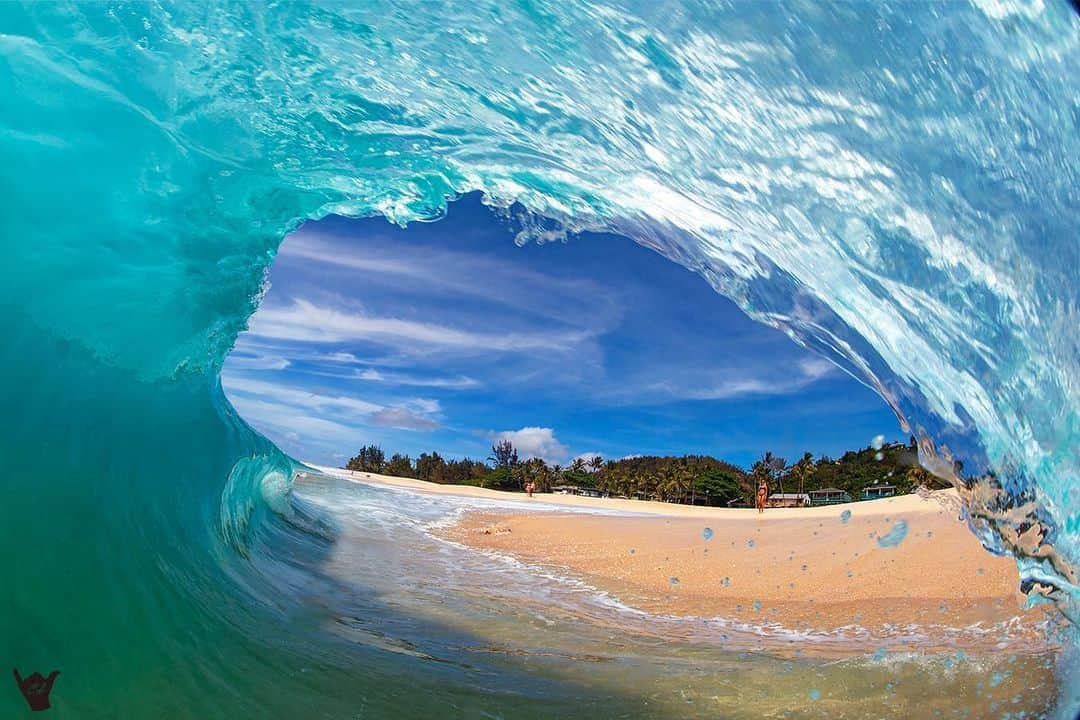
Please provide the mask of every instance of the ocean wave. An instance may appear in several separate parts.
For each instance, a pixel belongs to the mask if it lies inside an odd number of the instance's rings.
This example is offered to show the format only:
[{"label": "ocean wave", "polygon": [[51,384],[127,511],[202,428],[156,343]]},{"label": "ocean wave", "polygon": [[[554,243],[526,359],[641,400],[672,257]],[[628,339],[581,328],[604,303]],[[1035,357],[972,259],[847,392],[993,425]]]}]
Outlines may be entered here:
[{"label": "ocean wave", "polygon": [[[7,492],[0,510],[0,542],[14,569],[0,635],[18,662],[65,667],[57,711],[88,718],[124,707],[129,716],[268,716],[345,715],[362,699],[373,714],[394,712],[394,699],[377,685],[343,692],[349,676],[334,647],[308,632],[306,590],[327,581],[317,573],[332,542],[286,521],[300,502],[285,490],[296,466],[239,418],[220,392],[220,366],[265,291],[265,274],[284,235],[310,217],[381,215],[395,223],[437,219],[452,198],[473,191],[520,225],[519,242],[550,242],[582,228],[618,231],[699,273],[756,319],[780,328],[873,387],[919,440],[923,465],[954,480],[968,499],[973,529],[993,551],[1016,553],[1026,585],[1077,618],[1079,345],[1076,89],[1080,51],[1076,15],[1066,2],[827,6],[754,4],[595,2],[471,3],[446,16],[437,4],[373,1],[360,7],[269,5],[7,3],[0,7],[0,175],[6,205],[0,232],[9,273],[0,289],[6,336],[0,352],[0,389],[12,427],[1,439]],[[133,695],[127,677],[149,665],[169,681],[147,679]],[[1061,717],[1076,709],[1076,681],[1068,678]],[[320,676],[295,671],[321,663],[335,669]]]}]

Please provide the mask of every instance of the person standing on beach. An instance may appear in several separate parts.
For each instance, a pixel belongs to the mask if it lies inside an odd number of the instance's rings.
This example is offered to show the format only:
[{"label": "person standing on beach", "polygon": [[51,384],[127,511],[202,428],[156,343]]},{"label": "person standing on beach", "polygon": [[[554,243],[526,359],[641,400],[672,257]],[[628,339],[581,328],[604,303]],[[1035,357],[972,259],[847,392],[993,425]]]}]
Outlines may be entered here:
[{"label": "person standing on beach", "polygon": [[535,487],[535,482],[529,481],[526,485],[526,491],[529,498],[532,498]]},{"label": "person standing on beach", "polygon": [[763,478],[759,483],[756,494],[756,506],[759,513],[763,513],[768,496],[768,487],[766,482]]}]

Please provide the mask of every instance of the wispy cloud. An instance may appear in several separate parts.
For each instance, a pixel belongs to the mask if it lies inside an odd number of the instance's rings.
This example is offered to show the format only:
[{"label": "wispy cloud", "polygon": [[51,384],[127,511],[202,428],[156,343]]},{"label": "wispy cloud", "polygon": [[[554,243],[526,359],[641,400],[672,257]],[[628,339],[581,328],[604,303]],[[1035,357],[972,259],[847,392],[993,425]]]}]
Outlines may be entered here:
[{"label": "wispy cloud", "polygon": [[[341,428],[354,427],[358,424],[369,424],[418,431],[431,431],[442,426],[436,417],[441,411],[440,402],[429,398],[409,398],[391,405],[383,405],[344,395],[330,395],[295,388],[288,385],[252,379],[242,375],[230,375],[225,382],[226,393],[239,409],[259,407],[260,418],[267,422],[287,418],[298,423],[294,431],[304,428],[328,432],[335,437],[343,435]],[[321,417],[333,418],[330,425],[319,425],[315,421]],[[264,415],[272,420],[264,420]]]},{"label": "wispy cloud", "polygon": [[352,447],[360,436],[355,427],[326,418],[317,413],[266,398],[230,394],[230,401],[240,414],[259,430],[278,442],[285,441],[293,447],[317,447],[337,451],[344,447]]},{"label": "wispy cloud", "polygon": [[457,389],[473,388],[479,386],[480,382],[471,377],[463,376],[446,378],[440,377],[426,377],[401,373],[393,373],[383,372],[373,369],[364,369],[356,372],[355,377],[361,380],[399,386],[406,386]]},{"label": "wispy cloud", "polygon": [[304,229],[292,234],[283,244],[279,256],[329,268],[363,272],[369,282],[390,281],[398,292],[442,293],[460,301],[464,298],[501,305],[505,308],[574,325],[584,322],[609,326],[617,322],[623,311],[606,290],[589,279],[566,277],[538,271],[524,264],[500,259],[489,253],[470,252],[427,246],[423,248],[423,256],[406,242],[371,236],[361,243],[328,236],[323,232]]},{"label": "wispy cloud", "polygon": [[232,368],[243,370],[284,370],[291,365],[290,360],[279,355],[263,354],[239,348],[229,357],[229,362]]},{"label": "wispy cloud", "polygon": [[811,380],[817,380],[834,374],[838,372],[837,366],[825,358],[812,356],[804,358],[798,363],[800,369],[805,377]]},{"label": "wispy cloud", "polygon": [[394,347],[399,350],[420,349],[461,349],[493,351],[567,350],[595,336],[588,330],[482,333],[441,324],[372,315],[359,310],[348,311],[316,304],[304,299],[295,299],[291,305],[283,307],[264,307],[252,319],[249,330],[256,337],[292,341],[334,343],[366,341]]},{"label": "wispy cloud", "polygon": [[327,395],[307,390],[297,389],[284,384],[274,383],[251,379],[242,375],[230,375],[224,383],[227,394],[231,397],[235,394],[274,399],[277,403],[325,412],[339,412],[350,416],[367,415],[382,410],[384,406],[345,395]]},{"label": "wispy cloud", "polygon": [[738,367],[714,372],[705,370],[691,380],[687,377],[650,384],[646,390],[658,401],[665,399],[704,400],[725,400],[748,396],[782,396],[796,393],[816,382],[832,375],[837,371],[836,366],[822,358],[805,358],[785,368],[766,365],[760,368]]},{"label": "wispy cloud", "polygon": [[370,415],[371,421],[378,425],[386,426],[401,429],[419,431],[433,431],[440,427],[439,423],[429,418],[402,407],[386,408]]}]

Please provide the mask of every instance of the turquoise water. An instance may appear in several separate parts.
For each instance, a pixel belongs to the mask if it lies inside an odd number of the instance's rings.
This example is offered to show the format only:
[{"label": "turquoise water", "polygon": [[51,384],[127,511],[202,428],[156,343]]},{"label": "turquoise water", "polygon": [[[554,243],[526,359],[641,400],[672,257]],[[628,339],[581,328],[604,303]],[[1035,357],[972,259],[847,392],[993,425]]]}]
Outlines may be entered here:
[{"label": "turquoise water", "polygon": [[[218,372],[234,340],[255,308],[277,244],[303,220],[335,213],[404,222],[436,219],[449,199],[474,190],[519,219],[522,242],[547,241],[581,228],[618,231],[699,272],[757,319],[780,327],[873,386],[923,441],[924,463],[948,475],[945,446],[969,474],[997,476],[973,486],[972,527],[994,552],[1016,552],[1022,579],[1039,581],[1075,620],[1080,544],[1077,297],[1080,20],[1065,2],[814,6],[534,2],[437,4],[370,2],[350,11],[335,4],[2,4],[0,10],[0,234],[7,271],[0,289],[4,494],[0,509],[0,548],[10,570],[0,605],[0,656],[24,673],[61,669],[52,702],[57,717],[575,717],[602,708],[647,715],[635,693],[516,665],[508,672],[429,660],[328,633],[325,597],[355,596],[323,570],[341,542],[341,525],[290,490],[295,465],[237,416],[221,393]],[[1060,664],[1058,716],[1070,718],[1080,702],[1068,652]],[[412,615],[385,601],[363,606],[383,634]],[[11,687],[0,695],[0,716],[26,711]],[[1042,544],[1012,541],[1031,525],[1042,529]],[[432,623],[415,637],[443,637],[447,628]]]}]

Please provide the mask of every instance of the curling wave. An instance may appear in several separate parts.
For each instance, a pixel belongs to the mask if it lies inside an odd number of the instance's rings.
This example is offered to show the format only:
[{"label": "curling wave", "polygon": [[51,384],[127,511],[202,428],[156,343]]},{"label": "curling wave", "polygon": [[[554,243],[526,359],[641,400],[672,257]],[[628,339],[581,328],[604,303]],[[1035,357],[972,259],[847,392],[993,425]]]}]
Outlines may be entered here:
[{"label": "curling wave", "polygon": [[[53,704],[66,717],[291,717],[401,711],[393,663],[356,657],[314,636],[309,600],[327,580],[317,572],[336,531],[287,491],[295,465],[238,418],[222,395],[217,373],[236,336],[259,303],[265,273],[283,236],[306,218],[382,215],[396,224],[437,218],[451,198],[473,190],[521,222],[520,242],[552,240],[582,228],[619,232],[698,272],[753,317],[782,329],[875,388],[921,442],[923,463],[962,488],[974,530],[991,551],[1016,554],[1025,590],[1050,598],[1077,621],[1080,538],[1078,218],[1080,22],[1066,2],[812,6],[598,1],[458,4],[449,16],[432,3],[376,0],[354,10],[328,5],[3,4],[0,8],[0,236],[8,272],[0,289],[6,336],[0,351],[0,388],[10,429],[0,436],[6,491],[0,510],[0,547],[11,571],[0,623],[4,654],[42,669],[62,662],[65,692]],[[496,711],[501,699],[467,686],[446,691],[435,672],[410,682],[413,715],[424,716],[449,701]],[[1075,679],[1061,707],[1078,703]],[[523,700],[522,717],[542,711]],[[377,679],[355,690],[358,675]]]}]

